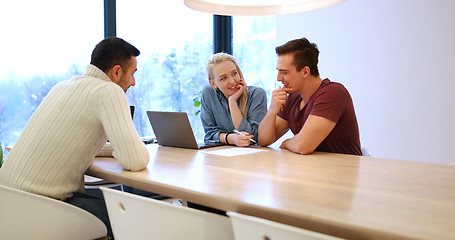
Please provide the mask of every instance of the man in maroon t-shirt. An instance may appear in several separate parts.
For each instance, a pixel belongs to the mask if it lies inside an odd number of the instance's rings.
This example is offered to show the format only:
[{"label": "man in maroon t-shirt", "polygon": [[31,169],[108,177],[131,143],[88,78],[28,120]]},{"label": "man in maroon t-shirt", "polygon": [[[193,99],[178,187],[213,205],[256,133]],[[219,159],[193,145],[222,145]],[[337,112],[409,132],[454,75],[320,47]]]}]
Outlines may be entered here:
[{"label": "man in maroon t-shirt", "polygon": [[343,85],[326,79],[321,80],[317,66],[319,51],[315,43],[311,43],[305,38],[290,41],[283,45],[276,48],[278,73],[277,80],[285,85],[273,92],[269,110],[259,126],[259,134],[258,138],[260,146],[266,146],[274,142],[290,129],[295,136],[284,141],[280,147],[301,154],[309,154],[315,151],[319,151],[361,155],[361,150],[358,126],[353,104],[350,94]]}]

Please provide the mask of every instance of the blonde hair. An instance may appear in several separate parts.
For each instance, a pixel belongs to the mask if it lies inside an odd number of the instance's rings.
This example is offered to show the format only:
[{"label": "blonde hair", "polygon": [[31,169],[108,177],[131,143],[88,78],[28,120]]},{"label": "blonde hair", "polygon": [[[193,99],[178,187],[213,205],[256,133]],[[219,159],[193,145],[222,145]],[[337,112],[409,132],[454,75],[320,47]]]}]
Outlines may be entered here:
[{"label": "blonde hair", "polygon": [[[214,81],[213,70],[213,66],[214,66],[219,63],[225,61],[229,61],[233,62],[238,72],[241,79],[244,80],[244,81],[246,85],[243,74],[240,68],[236,58],[231,55],[226,53],[221,52],[213,55],[208,59],[206,66],[206,71],[209,82],[210,80]],[[247,118],[247,106],[248,90],[246,87],[243,93],[240,97],[239,106],[239,108],[244,118]]]}]

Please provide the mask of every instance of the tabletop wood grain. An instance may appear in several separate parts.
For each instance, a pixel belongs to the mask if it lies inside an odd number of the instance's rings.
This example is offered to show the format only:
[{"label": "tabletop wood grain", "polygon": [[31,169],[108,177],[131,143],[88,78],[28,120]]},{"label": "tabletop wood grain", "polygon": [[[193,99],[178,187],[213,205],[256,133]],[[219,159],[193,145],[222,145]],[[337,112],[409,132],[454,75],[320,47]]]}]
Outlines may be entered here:
[{"label": "tabletop wood grain", "polygon": [[229,147],[225,146],[203,150],[195,150],[160,146],[153,144],[147,146],[150,153],[150,162],[145,170],[137,172],[126,171],[112,158],[103,157],[97,158],[86,174],[148,191],[179,198],[192,202],[226,211],[234,211],[340,237],[352,239],[455,239],[455,166],[427,163],[317,152],[305,156],[292,153],[286,150],[265,148],[267,151],[233,157],[220,156],[204,153]]}]

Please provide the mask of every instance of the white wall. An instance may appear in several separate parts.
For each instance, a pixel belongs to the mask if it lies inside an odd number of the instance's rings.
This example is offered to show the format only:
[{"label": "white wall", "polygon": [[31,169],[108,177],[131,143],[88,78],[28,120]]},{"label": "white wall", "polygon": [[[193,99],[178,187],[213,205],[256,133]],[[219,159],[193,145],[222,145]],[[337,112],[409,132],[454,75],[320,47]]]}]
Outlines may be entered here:
[{"label": "white wall", "polygon": [[291,39],[306,37],[312,42],[317,43],[320,51],[319,67],[322,79],[326,77],[345,85],[353,97],[360,129],[362,145],[371,149],[377,157],[440,163],[455,162],[453,151],[455,147],[455,26],[455,0],[348,0],[328,8],[305,13],[277,16],[277,44],[280,45]]}]

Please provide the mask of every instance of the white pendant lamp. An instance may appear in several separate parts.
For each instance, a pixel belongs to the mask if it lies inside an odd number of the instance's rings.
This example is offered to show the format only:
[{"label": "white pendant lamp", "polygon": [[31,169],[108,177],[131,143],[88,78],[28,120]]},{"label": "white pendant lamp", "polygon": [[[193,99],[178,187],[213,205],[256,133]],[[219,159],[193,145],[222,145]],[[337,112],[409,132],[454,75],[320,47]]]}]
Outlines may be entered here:
[{"label": "white pendant lamp", "polygon": [[287,14],[303,12],[324,8],[341,2],[344,0],[184,0],[185,5],[195,10],[219,15],[226,15],[230,16],[237,15],[251,16],[256,15],[272,15]]}]

